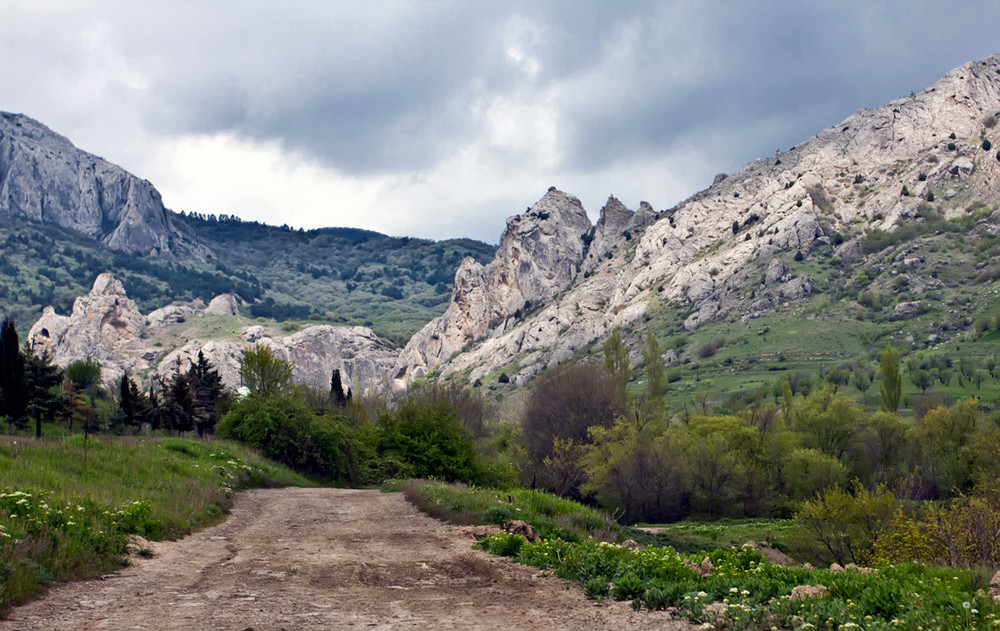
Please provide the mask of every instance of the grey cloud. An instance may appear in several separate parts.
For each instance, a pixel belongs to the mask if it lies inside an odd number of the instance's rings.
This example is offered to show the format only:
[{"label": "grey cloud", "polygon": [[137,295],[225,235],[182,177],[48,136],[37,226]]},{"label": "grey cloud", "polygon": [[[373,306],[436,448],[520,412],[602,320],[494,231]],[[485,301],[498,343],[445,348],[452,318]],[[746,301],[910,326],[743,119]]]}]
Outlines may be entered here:
[{"label": "grey cloud", "polygon": [[[550,105],[558,115],[557,162],[541,166],[520,147],[484,147],[487,157],[508,165],[501,177],[516,175],[519,186],[538,184],[538,190],[506,190],[502,185],[462,216],[447,219],[447,236],[481,233],[481,224],[497,224],[542,194],[547,186],[591,188],[669,205],[709,183],[714,172],[735,170],[753,158],[788,148],[856,111],[922,88],[956,65],[996,52],[995,25],[1000,22],[1000,5],[990,2],[949,3],[924,1],[812,3],[786,2],[600,2],[596,0],[488,3],[450,2],[274,2],[255,0],[209,3],[156,0],[70,3],[55,9],[44,3],[8,0],[0,26],[0,58],[21,60],[7,66],[0,107],[32,114],[84,147],[129,165],[143,149],[141,138],[228,132],[302,152],[338,172],[354,176],[429,172],[482,139],[487,130],[477,106],[496,100]],[[648,193],[637,189],[656,174],[637,174],[633,182],[591,183],[594,178],[638,157],[682,158],[694,148],[682,182]],[[539,66],[533,75],[509,59],[505,48],[515,38]],[[428,209],[427,230],[434,230],[434,209]]]}]

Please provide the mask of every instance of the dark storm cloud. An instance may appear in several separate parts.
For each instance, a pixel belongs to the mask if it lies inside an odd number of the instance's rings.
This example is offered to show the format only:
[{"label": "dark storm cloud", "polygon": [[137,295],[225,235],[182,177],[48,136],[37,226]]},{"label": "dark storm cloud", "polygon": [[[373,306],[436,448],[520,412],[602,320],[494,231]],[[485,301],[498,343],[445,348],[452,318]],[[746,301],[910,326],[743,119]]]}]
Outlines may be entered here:
[{"label": "dark storm cloud", "polygon": [[[1000,5],[992,2],[604,2],[593,0],[550,2],[277,2],[258,0],[206,3],[159,0],[38,2],[7,0],[0,7],[0,57],[6,60],[0,108],[26,112],[69,136],[78,144],[155,180],[167,199],[179,199],[188,209],[235,212],[264,219],[295,202],[298,224],[339,223],[425,236],[471,236],[496,241],[505,215],[516,213],[554,184],[578,195],[593,213],[612,191],[633,208],[641,198],[665,208],[708,184],[717,171],[735,171],[751,159],[789,148],[857,111],[925,87],[955,66],[996,52]],[[227,187],[240,190],[240,197],[214,193]],[[223,165],[235,173],[215,173]]]}]

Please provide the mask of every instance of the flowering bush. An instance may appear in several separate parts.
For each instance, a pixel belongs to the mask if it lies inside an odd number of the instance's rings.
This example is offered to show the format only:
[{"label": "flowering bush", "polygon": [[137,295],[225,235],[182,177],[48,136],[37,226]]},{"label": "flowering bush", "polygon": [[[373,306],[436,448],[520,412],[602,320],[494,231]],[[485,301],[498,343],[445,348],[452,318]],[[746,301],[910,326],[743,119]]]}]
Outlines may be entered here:
[{"label": "flowering bush", "polygon": [[[512,536],[502,532],[477,544],[481,548],[554,573],[582,585],[589,597],[631,600],[634,608],[662,609],[669,606],[678,607],[683,616],[714,629],[786,628],[791,629],[1000,629],[1000,605],[981,591],[983,579],[974,573],[914,564],[887,566],[872,571],[854,569],[835,571],[780,566],[766,562],[761,553],[751,546],[714,551],[706,555],[713,568],[703,575],[705,555],[682,555],[670,548],[652,547],[636,550],[593,540],[574,543],[558,539],[544,539],[534,543],[510,544]],[[793,588],[800,585],[826,585],[827,595],[792,599]]]}]

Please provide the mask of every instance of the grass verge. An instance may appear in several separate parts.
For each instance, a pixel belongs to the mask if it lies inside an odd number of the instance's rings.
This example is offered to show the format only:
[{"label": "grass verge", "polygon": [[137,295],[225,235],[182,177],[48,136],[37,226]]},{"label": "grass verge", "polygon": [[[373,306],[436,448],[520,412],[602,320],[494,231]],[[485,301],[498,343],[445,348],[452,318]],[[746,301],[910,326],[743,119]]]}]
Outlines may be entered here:
[{"label": "grass verge", "polygon": [[543,491],[519,489],[500,490],[423,480],[395,481],[383,485],[384,490],[403,492],[407,500],[423,512],[438,519],[461,525],[484,524],[499,524],[513,520],[521,520],[531,525],[539,536],[546,538],[558,538],[570,541],[580,541],[592,537],[602,540],[617,540],[623,530],[612,517],[603,512]]},{"label": "grass verge", "polygon": [[[481,548],[581,584],[588,598],[630,600],[634,609],[676,607],[681,615],[710,629],[864,629],[868,630],[909,629],[999,629],[1000,604],[985,592],[989,579],[981,573],[909,564],[873,569],[823,570],[767,564],[760,552],[750,546],[715,550],[705,555],[681,555],[671,548],[653,547],[635,550],[592,540],[577,542],[550,539],[531,544],[518,535],[499,533],[476,544]],[[796,586],[812,586],[811,596],[792,597]]]},{"label": "grass verge", "polygon": [[310,484],[306,479],[272,463],[248,449],[234,443],[167,438],[89,439],[78,435],[56,440],[36,440],[7,436],[0,441],[0,615],[36,594],[52,582],[95,577],[122,566],[130,534],[153,539],[179,537],[194,528],[219,521],[228,507],[232,493],[242,488]]}]

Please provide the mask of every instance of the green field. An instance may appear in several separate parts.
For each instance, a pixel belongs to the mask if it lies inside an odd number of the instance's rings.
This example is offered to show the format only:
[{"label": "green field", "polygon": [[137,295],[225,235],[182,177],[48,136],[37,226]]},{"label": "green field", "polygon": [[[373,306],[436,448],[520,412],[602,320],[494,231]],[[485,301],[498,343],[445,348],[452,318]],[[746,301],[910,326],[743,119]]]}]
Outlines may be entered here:
[{"label": "green field", "polygon": [[261,486],[310,485],[307,479],[268,461],[244,447],[231,442],[145,437],[123,438],[86,438],[78,435],[39,440],[17,436],[0,437],[0,613],[41,591],[46,585],[59,581],[95,577],[121,566],[130,534],[152,539],[173,538],[222,519],[235,490]]}]

